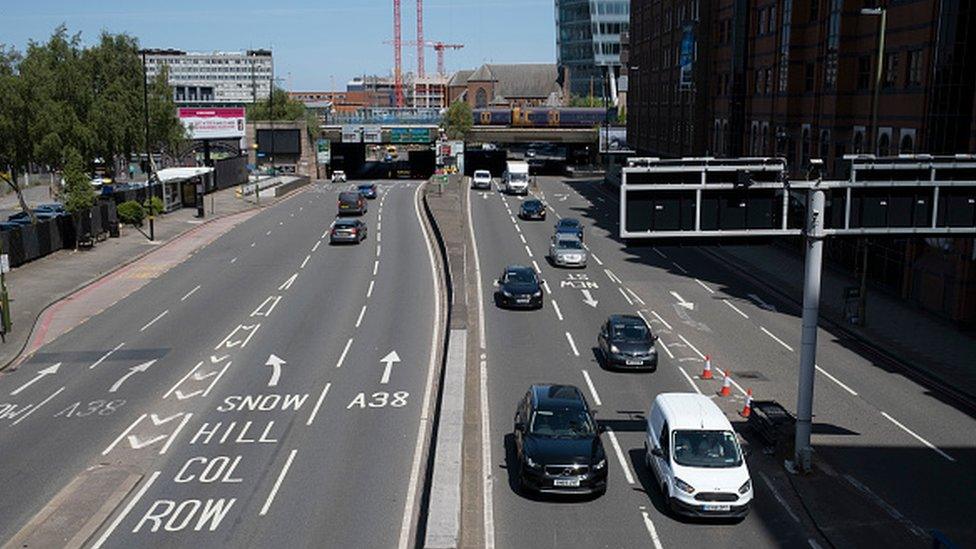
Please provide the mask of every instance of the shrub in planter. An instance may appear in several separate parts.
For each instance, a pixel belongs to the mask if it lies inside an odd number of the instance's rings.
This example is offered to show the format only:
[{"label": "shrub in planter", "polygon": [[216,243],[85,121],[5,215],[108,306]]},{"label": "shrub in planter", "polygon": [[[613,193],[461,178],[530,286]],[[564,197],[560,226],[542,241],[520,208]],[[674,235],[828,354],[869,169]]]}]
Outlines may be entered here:
[{"label": "shrub in planter", "polygon": [[146,200],[144,207],[146,211],[147,209],[149,214],[155,217],[162,214],[164,206],[163,201],[159,196],[153,196]]},{"label": "shrub in planter", "polygon": [[140,203],[133,200],[132,200],[121,203],[117,208],[117,215],[120,222],[126,224],[137,226],[141,226],[146,215],[146,211]]}]

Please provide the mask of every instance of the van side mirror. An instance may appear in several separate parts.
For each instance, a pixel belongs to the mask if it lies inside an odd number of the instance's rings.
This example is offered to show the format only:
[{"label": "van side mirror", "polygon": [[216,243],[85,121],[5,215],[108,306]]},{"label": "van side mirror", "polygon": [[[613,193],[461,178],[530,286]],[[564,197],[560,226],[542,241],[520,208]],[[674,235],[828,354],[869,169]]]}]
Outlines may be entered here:
[{"label": "van side mirror", "polygon": [[522,422],[516,422],[514,425],[514,430],[518,432],[523,432],[525,429],[525,424]]},{"label": "van side mirror", "polygon": [[651,449],[651,454],[657,457],[663,457],[663,453],[661,449],[662,448],[655,447]]}]

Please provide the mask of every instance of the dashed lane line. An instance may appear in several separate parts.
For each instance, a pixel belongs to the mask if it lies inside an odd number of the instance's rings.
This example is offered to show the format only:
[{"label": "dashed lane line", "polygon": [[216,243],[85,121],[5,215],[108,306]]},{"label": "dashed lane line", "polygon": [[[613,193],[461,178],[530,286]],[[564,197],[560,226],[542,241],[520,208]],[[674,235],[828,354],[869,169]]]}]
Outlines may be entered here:
[{"label": "dashed lane line", "polygon": [[355,325],[356,328],[359,328],[362,322],[364,316],[367,309],[367,305],[363,305],[356,322]]},{"label": "dashed lane line", "polygon": [[606,432],[610,440],[625,477],[628,484],[632,485],[635,483],[634,478],[630,470],[630,467],[624,456],[624,454],[613,430],[608,428]]},{"label": "dashed lane line", "polygon": [[694,278],[695,282],[697,283],[708,292],[712,295],[716,292],[700,280],[698,278]]},{"label": "dashed lane line", "polygon": [[672,261],[672,265],[684,274],[688,274],[688,271],[683,267],[677,263]]},{"label": "dashed lane line", "polygon": [[195,287],[186,294],[181,298],[181,301],[185,301],[201,288],[201,287],[202,286],[198,285]]},{"label": "dashed lane line", "polygon": [[578,350],[574,340],[570,332],[565,332],[565,335],[568,342],[574,355],[578,357],[580,354]]},{"label": "dashed lane line", "polygon": [[634,300],[642,305],[646,305],[646,302],[641,298],[632,290],[629,288],[625,287],[625,290],[632,296]]},{"label": "dashed lane line", "polygon": [[724,303],[745,319],[749,319],[749,316],[737,307],[727,299],[720,300]]},{"label": "dashed lane line", "polygon": [[292,449],[264,504],[259,512],[259,516],[265,516],[269,510],[284,479],[291,465],[298,450],[296,449]]},{"label": "dashed lane line", "polygon": [[586,370],[581,370],[582,374],[594,400],[594,403],[598,406],[602,406],[602,402],[590,377]]},{"label": "dashed lane line", "polygon": [[140,329],[140,332],[143,332],[169,313],[168,309],[161,313],[151,320]]},{"label": "dashed lane line", "polygon": [[551,304],[556,315],[559,320],[562,321],[564,320],[563,316],[557,302],[556,303],[555,299],[551,299]]},{"label": "dashed lane line", "polygon": [[678,333],[678,338],[680,339],[693,351],[703,360],[705,360],[705,355],[702,353],[682,335]]},{"label": "dashed lane line", "polygon": [[651,310],[651,314],[669,330],[673,330],[672,326],[666,321],[657,313],[655,311]]},{"label": "dashed lane line", "polygon": [[311,258],[311,255],[307,255],[305,259],[302,262],[300,266],[300,269],[304,269]]},{"label": "dashed lane line", "polygon": [[653,251],[660,257],[664,259],[668,259],[668,256],[656,248],[652,248]]},{"label": "dashed lane line", "polygon": [[367,299],[371,297],[374,288],[375,280],[371,280],[366,294]]},{"label": "dashed lane line", "polygon": [[111,350],[106,353],[95,362],[89,366],[89,369],[94,369],[106,360],[113,354],[123,347],[125,344],[125,342],[122,342]]},{"label": "dashed lane line", "polygon": [[621,287],[617,287],[617,288],[620,293],[628,303],[630,306],[634,306],[634,302]]},{"label": "dashed lane line", "polygon": [[815,369],[822,374],[853,396],[858,396],[858,393],[845,384],[822,368],[818,365],[815,364]]},{"label": "dashed lane line", "polygon": [[795,352],[793,348],[782,340],[773,334],[763,326],[760,326],[761,331],[762,331],[767,335],[773,339],[785,348],[791,352]]},{"label": "dashed lane line", "polygon": [[306,423],[307,427],[308,426],[312,425],[322,404],[328,393],[331,387],[331,383],[327,383],[324,387],[312,410]]},{"label": "dashed lane line", "polygon": [[664,549],[658,535],[655,527],[647,511],[642,511],[644,523],[655,549]]},{"label": "dashed lane line", "polygon": [[349,350],[353,342],[353,338],[351,336],[347,342],[336,364],[335,368],[341,368]]},{"label": "dashed lane line", "polygon": [[525,249],[527,253],[530,258],[534,257],[534,256],[530,248],[529,248],[526,244]]},{"label": "dashed lane line", "polygon": [[940,449],[933,444],[916,433],[895,419],[887,413],[882,411],[881,415],[908,434],[950,462],[956,462],[956,459]]}]

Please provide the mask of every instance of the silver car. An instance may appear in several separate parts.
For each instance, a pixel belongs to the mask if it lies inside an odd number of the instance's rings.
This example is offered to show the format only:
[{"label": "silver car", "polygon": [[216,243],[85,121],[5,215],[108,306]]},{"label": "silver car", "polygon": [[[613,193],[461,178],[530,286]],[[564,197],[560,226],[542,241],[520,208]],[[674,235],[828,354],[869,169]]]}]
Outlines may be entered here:
[{"label": "silver car", "polygon": [[563,233],[554,235],[551,240],[548,257],[555,266],[584,268],[586,266],[587,260],[587,253],[581,241],[574,236]]}]

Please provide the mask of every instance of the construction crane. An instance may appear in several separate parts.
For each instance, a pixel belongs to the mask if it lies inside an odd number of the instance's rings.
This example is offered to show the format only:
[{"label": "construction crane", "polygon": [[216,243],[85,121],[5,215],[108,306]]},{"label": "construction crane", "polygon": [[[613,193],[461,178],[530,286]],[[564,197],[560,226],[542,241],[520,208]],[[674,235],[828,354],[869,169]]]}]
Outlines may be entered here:
[{"label": "construction crane", "polygon": [[446,75],[444,56],[445,49],[459,50],[465,46],[462,44],[450,44],[437,41],[439,42],[428,42],[426,45],[433,48],[437,54],[437,66],[438,74],[442,76]]},{"label": "construction crane", "polygon": [[395,101],[396,107],[401,108],[404,106],[403,86],[402,77],[402,47],[401,24],[401,4],[400,0],[393,0],[394,37],[393,41],[394,49],[394,79]]},{"label": "construction crane", "polygon": [[418,76],[421,78],[425,77],[425,59],[423,23],[423,0],[416,0],[416,15],[417,19],[416,26],[417,69]]}]

